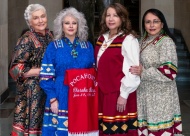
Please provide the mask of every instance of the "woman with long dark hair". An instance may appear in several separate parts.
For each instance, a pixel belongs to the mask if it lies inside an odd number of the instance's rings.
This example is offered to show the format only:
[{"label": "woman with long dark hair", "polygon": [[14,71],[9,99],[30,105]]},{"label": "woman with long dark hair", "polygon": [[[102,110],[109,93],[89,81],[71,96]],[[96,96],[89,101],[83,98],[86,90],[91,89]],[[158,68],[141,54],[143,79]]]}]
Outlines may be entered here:
[{"label": "woman with long dark hair", "polygon": [[179,99],[175,80],[177,73],[177,60],[176,47],[174,41],[175,40],[169,30],[164,16],[160,10],[156,9],[148,9],[144,14],[142,21],[142,26],[144,35],[140,42],[141,51],[140,52],[140,61],[143,66],[133,66],[130,70],[132,74],[139,75],[141,76],[141,82],[139,87],[137,91],[137,99],[139,136],[150,135],[158,136],[169,135],[181,135],[182,131],[182,126],[180,108]]},{"label": "woman with long dark hair", "polygon": [[138,41],[136,37],[136,33],[132,30],[131,25],[129,18],[129,13],[125,7],[118,3],[115,3],[108,6],[104,11],[102,16],[101,25],[100,23],[101,28],[100,35],[97,41],[95,49],[95,56],[98,75],[99,95],[99,124],[100,136],[105,136],[109,135],[116,136],[137,135],[137,115],[136,94],[136,90],[140,82],[140,76],[132,75],[129,71],[130,66],[135,65],[139,66],[139,45]]}]

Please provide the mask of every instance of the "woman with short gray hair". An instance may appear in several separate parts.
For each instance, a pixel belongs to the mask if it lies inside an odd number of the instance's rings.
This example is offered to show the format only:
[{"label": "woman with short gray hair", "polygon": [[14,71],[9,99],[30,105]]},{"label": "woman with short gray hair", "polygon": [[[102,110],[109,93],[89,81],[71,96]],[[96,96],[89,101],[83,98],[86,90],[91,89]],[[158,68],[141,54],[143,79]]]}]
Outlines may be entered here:
[{"label": "woman with short gray hair", "polygon": [[38,10],[42,10],[44,13],[46,17],[47,15],[46,10],[44,6],[39,4],[30,4],[25,10],[24,17],[28,26],[30,27],[28,28],[31,28],[30,21],[32,18],[32,13]]},{"label": "woman with short gray hair", "polygon": [[42,58],[48,44],[54,38],[50,32],[47,28],[47,17],[46,10],[43,5],[37,4],[31,4],[25,9],[24,17],[28,26],[30,30],[26,32],[19,38],[16,46],[15,46],[9,72],[11,76],[17,83],[17,89],[15,101],[15,110],[14,114],[13,125],[12,136],[22,136],[20,135],[29,136],[29,135],[36,136],[41,136],[41,129],[45,102],[46,96],[44,92],[39,85],[39,76]]}]

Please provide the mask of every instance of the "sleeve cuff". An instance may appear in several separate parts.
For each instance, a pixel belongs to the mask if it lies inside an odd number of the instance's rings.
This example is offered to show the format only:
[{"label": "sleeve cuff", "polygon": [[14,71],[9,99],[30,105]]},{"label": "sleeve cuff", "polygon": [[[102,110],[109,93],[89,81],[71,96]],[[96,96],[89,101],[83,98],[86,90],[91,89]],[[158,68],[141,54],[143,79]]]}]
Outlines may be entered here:
[{"label": "sleeve cuff", "polygon": [[128,98],[129,94],[130,93],[126,92],[120,91],[120,96],[126,99]]},{"label": "sleeve cuff", "polygon": [[57,98],[55,93],[51,93],[49,96],[49,99],[56,98]]}]

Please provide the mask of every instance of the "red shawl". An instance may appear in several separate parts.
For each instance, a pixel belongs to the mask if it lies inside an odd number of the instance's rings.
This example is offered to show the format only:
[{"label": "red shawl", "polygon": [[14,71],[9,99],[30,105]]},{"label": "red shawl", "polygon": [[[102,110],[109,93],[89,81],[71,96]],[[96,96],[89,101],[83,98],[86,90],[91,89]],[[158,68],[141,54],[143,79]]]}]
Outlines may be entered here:
[{"label": "red shawl", "polygon": [[68,110],[68,128],[69,134],[74,135],[89,135],[98,136],[98,88],[96,78],[96,72],[94,68],[89,68],[91,69],[74,69],[68,70],[67,69],[65,78],[64,83],[69,86]]}]

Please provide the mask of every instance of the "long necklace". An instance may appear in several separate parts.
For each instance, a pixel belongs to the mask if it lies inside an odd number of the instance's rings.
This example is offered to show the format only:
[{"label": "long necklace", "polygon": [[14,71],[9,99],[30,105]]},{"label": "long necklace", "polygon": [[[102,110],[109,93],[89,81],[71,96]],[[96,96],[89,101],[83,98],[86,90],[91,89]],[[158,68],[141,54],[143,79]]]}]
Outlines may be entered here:
[{"label": "long necklace", "polygon": [[104,51],[105,51],[106,48],[107,50],[108,44],[107,43],[111,41],[116,37],[118,36],[118,34],[113,37],[107,40],[106,42],[106,39],[104,43],[101,47],[101,50]]},{"label": "long necklace", "polygon": [[78,52],[76,50],[77,45],[79,45],[79,42],[77,37],[75,41],[74,39],[73,45],[68,38],[64,37],[64,41],[72,48],[71,52],[71,56],[72,54],[73,58],[77,58],[78,54]]}]

